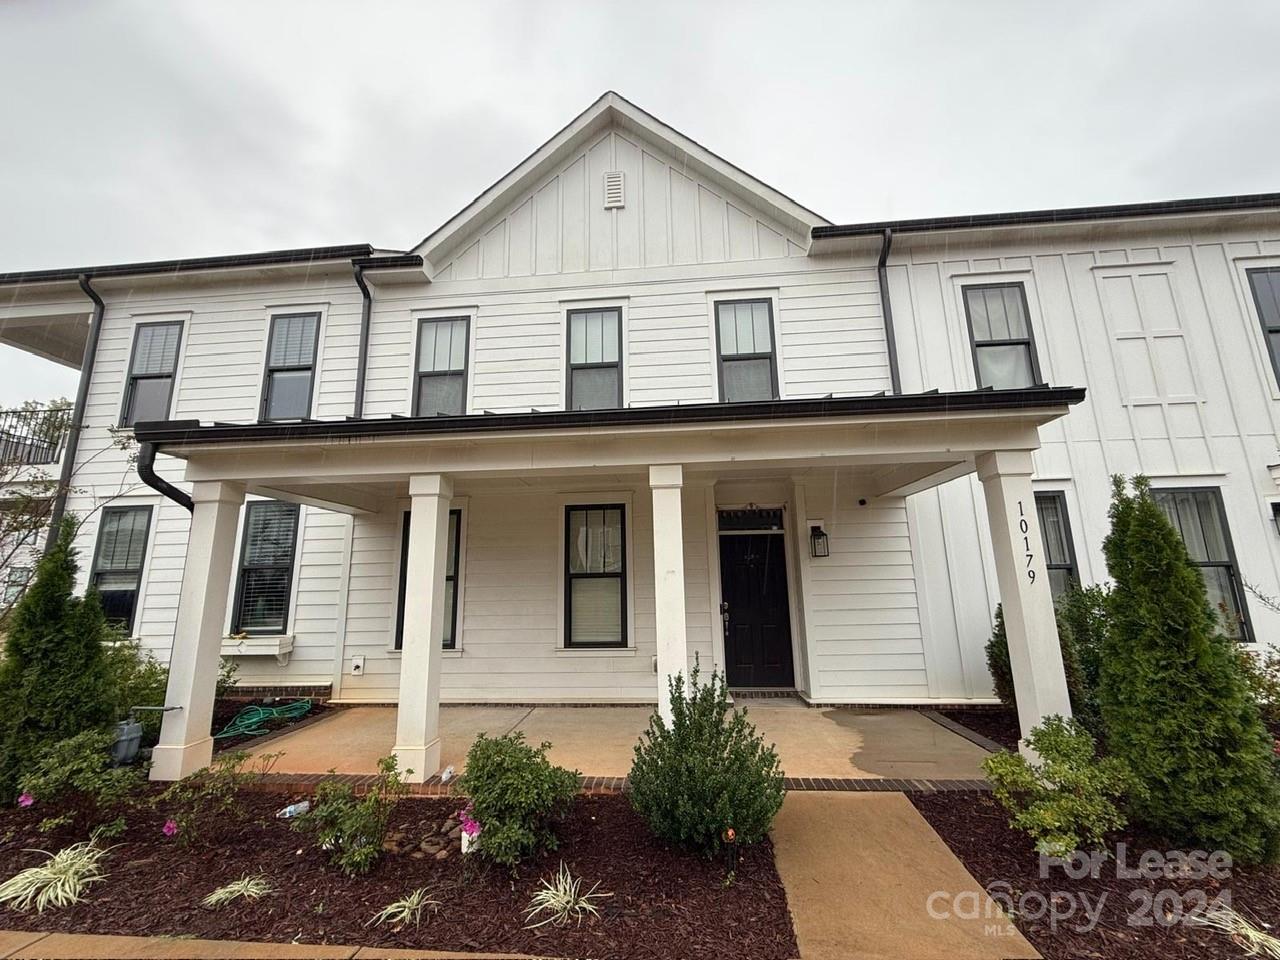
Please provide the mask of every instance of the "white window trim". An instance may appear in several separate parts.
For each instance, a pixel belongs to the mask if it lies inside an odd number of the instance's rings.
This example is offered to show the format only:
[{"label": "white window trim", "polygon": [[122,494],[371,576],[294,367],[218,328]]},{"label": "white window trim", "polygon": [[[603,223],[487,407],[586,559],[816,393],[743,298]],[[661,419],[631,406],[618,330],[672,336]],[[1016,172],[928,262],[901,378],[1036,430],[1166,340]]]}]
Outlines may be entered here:
[{"label": "white window trim", "polygon": [[[615,657],[634,657],[637,653],[637,640],[635,630],[635,587],[636,571],[634,559],[635,528],[634,491],[627,490],[558,493],[555,498],[557,527],[555,565],[557,572],[556,612],[557,622],[552,652],[555,656],[604,658]],[[624,506],[626,573],[624,584],[627,608],[624,625],[627,633],[626,647],[570,648],[565,645],[565,561],[566,551],[564,514],[569,506],[620,503]]]},{"label": "white window trim", "polygon": [[[260,642],[275,639],[296,639],[296,627],[297,604],[300,587],[302,559],[307,515],[311,508],[304,504],[299,504],[298,524],[296,532],[290,592],[286,614],[287,631],[280,634],[255,635],[254,640]],[[235,602],[243,558],[242,548],[245,529],[245,517],[248,504],[252,502],[266,501],[293,502],[249,493],[238,511],[237,528],[234,546],[232,575],[229,582],[222,637],[230,637],[235,613]]]},{"label": "white window trim", "polygon": [[948,328],[958,334],[952,346],[953,369],[966,371],[963,376],[955,376],[956,390],[979,390],[977,371],[973,357],[972,335],[964,299],[964,288],[972,285],[1022,283],[1031,337],[1031,349],[1035,352],[1034,359],[1042,380],[1049,384],[1055,381],[1047,338],[1047,330],[1040,312],[1040,296],[1036,283],[1034,271],[1030,269],[1009,269],[952,273],[948,275],[952,288],[951,310],[952,316],[948,318]]},{"label": "white window trim", "polygon": [[420,327],[423,320],[454,318],[468,318],[468,334],[463,415],[469,415],[474,411],[475,363],[479,306],[468,306],[419,308],[410,310],[411,330],[411,340],[403,382],[408,385],[400,412],[408,418],[414,415],[414,401],[417,388],[417,373]]},{"label": "white window trim", "polygon": [[712,402],[722,402],[720,387],[720,359],[716,309],[716,302],[744,300],[770,300],[774,359],[777,377],[778,399],[788,399],[786,369],[781,332],[781,312],[779,308],[779,288],[752,289],[748,288],[727,288],[706,291],[707,315],[707,326],[709,347]]},{"label": "white window trim", "polygon": [[128,389],[138,326],[159,323],[178,323],[182,325],[170,399],[168,414],[169,419],[176,419],[184,362],[190,339],[193,311],[167,311],[151,313],[142,312],[129,314],[127,353],[119,391],[115,404],[115,417],[117,421],[121,418]]},{"label": "white window trim", "polygon": [[262,344],[259,356],[259,377],[253,417],[255,423],[262,414],[262,402],[266,387],[267,365],[273,319],[277,315],[308,313],[319,313],[319,319],[316,342],[316,352],[313,365],[310,405],[307,416],[314,420],[321,398],[321,388],[330,302],[312,302],[308,303],[264,303],[265,319]]},{"label": "white window trim", "polygon": [[630,383],[631,356],[630,351],[629,298],[625,296],[606,296],[608,297],[566,299],[558,301],[559,316],[559,349],[561,376],[560,406],[562,410],[568,410],[569,400],[569,316],[571,312],[585,310],[618,309],[620,313],[621,339],[619,361],[621,369],[621,408],[625,409],[631,406]]},{"label": "white window trim", "polygon": [[[449,509],[461,511],[459,533],[458,560],[458,572],[455,584],[456,603],[458,613],[455,628],[455,645],[453,649],[441,649],[441,655],[445,658],[462,658],[465,647],[465,595],[468,531],[470,515],[469,496],[451,498]],[[385,641],[385,652],[388,657],[399,658],[403,652],[395,646],[399,575],[403,559],[403,544],[402,527],[404,513],[411,509],[411,501],[406,498],[396,501],[396,523],[394,580],[392,591],[392,613]]]}]

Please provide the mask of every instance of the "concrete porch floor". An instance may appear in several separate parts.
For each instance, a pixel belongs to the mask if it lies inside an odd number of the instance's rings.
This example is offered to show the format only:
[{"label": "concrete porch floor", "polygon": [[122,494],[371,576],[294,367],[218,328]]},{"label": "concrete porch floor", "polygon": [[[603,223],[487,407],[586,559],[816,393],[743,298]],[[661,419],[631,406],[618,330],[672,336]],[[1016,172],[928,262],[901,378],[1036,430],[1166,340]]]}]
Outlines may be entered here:
[{"label": "concrete porch floor", "polygon": [[[859,778],[982,779],[981,761],[988,755],[980,748],[914,711],[811,708],[790,699],[739,702],[766,741],[775,744],[787,777]],[[442,766],[462,773],[468,748],[481,731],[495,737],[520,729],[529,743],[552,742],[549,758],[555,763],[594,777],[625,777],[631,768],[634,746],[645,729],[651,712],[648,707],[479,706],[445,705],[441,709]],[[376,760],[392,752],[395,730],[394,706],[359,706],[335,709],[332,716],[261,745],[257,753],[283,753],[273,770],[288,774],[318,774],[332,770],[343,775],[376,773]]]}]

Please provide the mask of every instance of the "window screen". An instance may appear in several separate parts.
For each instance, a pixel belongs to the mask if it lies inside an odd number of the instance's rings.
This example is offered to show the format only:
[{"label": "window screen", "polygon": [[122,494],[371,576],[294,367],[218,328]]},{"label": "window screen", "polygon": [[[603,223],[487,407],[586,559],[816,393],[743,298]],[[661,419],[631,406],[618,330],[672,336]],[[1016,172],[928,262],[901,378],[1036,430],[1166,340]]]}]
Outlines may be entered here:
[{"label": "window screen", "polygon": [[1055,600],[1079,583],[1065,497],[1061,492],[1035,494],[1035,503],[1045,551],[1045,559],[1052,595]]},{"label": "window screen", "polygon": [[1203,577],[1210,606],[1219,617],[1221,629],[1226,636],[1243,641],[1248,639],[1248,627],[1243,597],[1220,494],[1217,489],[1163,489],[1152,491],[1153,497],[1182,537],[1192,563],[1198,566]]},{"label": "window screen", "polygon": [[1021,284],[994,284],[964,287],[964,300],[969,325],[978,386],[999,389],[1019,389],[1033,386],[1041,380],[1029,322],[1024,289]]},{"label": "window screen", "polygon": [[768,300],[717,302],[716,311],[721,397],[725,402],[734,402],[773,399],[777,397],[777,371],[772,329],[772,303]]},{"label": "window screen", "polygon": [[[446,612],[442,648],[448,650],[457,649],[458,599],[457,585],[460,544],[461,510],[450,510],[445,581],[445,596]],[[404,616],[407,585],[407,566],[411,516],[408,511],[403,516],[398,603],[394,646],[398,651],[403,645]]]},{"label": "window screen", "polygon": [[467,359],[468,318],[425,319],[420,322],[417,365],[417,387],[415,395],[415,416],[461,415],[465,412]]},{"label": "window screen", "polygon": [[104,611],[109,621],[131,632],[134,625],[137,600],[144,561],[151,513],[150,505],[103,508],[95,553],[91,583],[100,595]]},{"label": "window screen", "polygon": [[276,634],[285,632],[291,587],[299,516],[299,505],[275,501],[254,501],[246,505],[240,568],[232,630],[238,633]]},{"label": "window screen", "polygon": [[319,314],[297,314],[272,316],[262,406],[262,417],[267,420],[306,419],[310,413],[314,366],[319,326]]},{"label": "window screen", "polygon": [[1274,371],[1280,384],[1280,268],[1267,268],[1247,271],[1253,296],[1262,327],[1263,334]]},{"label": "window screen", "polygon": [[140,324],[136,327],[121,420],[122,425],[128,426],[138,422],[168,419],[174,378],[181,337],[182,322]]},{"label": "window screen", "polygon": [[621,309],[610,309],[570,311],[568,315],[569,334],[568,408],[572,410],[607,409],[622,407],[621,336]]},{"label": "window screen", "polygon": [[570,647],[621,647],[626,645],[626,627],[625,507],[620,504],[566,507],[565,608],[565,646]]}]

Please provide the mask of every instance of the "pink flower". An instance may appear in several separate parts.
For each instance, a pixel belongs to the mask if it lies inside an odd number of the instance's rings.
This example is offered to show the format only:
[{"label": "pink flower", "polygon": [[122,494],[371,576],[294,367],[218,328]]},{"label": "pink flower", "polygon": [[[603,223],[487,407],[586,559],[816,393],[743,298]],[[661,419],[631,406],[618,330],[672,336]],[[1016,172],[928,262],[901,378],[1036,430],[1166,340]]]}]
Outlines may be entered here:
[{"label": "pink flower", "polygon": [[162,833],[167,837],[174,837],[178,832],[178,825],[174,819],[167,819],[162,828]]},{"label": "pink flower", "polygon": [[18,798],[17,802],[19,807],[23,808],[27,808],[33,805],[35,801],[35,797],[28,792],[24,791]]}]

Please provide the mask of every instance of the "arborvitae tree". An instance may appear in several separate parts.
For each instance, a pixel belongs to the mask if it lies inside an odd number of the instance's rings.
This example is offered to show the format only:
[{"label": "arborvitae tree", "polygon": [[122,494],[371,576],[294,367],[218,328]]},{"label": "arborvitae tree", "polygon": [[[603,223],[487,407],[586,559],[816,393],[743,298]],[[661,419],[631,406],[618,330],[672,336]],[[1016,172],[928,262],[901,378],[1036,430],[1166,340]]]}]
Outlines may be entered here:
[{"label": "arborvitae tree", "polygon": [[1128,763],[1143,788],[1131,801],[1133,818],[1175,843],[1229,851],[1240,863],[1275,859],[1280,811],[1272,744],[1239,670],[1233,642],[1221,635],[1198,569],[1191,563],[1181,537],[1151,496],[1147,478],[1134,478],[1130,496],[1121,477],[1116,477],[1110,514],[1113,527],[1103,546],[1114,585],[1107,602],[1111,625],[1104,640],[1100,682],[1100,704],[1110,752]]},{"label": "arborvitae tree", "polygon": [[84,599],[73,596],[77,565],[72,543],[76,525],[69,518],[62,526],[56,547],[39,561],[33,582],[12,612],[0,670],[0,801],[15,793],[17,782],[38,752],[56,742],[115,719],[103,643],[112,636],[96,592],[91,590]]}]

